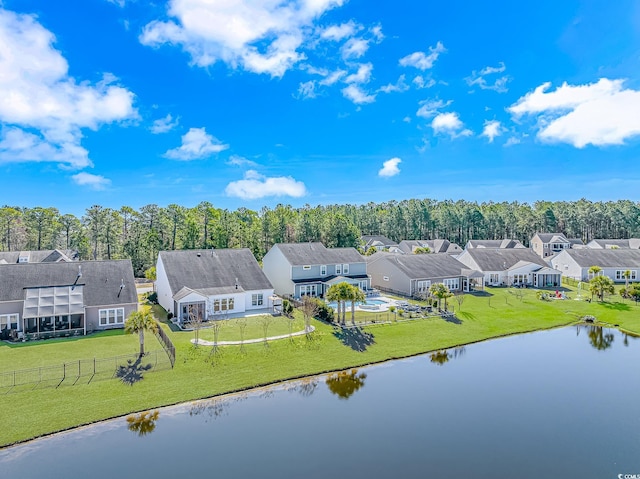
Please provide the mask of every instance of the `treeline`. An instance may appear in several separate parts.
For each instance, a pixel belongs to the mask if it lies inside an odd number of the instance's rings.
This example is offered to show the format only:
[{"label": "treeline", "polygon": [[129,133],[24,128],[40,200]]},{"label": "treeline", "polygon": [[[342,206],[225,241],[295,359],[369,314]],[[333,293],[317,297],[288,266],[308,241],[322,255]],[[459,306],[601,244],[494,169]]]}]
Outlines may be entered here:
[{"label": "treeline", "polygon": [[217,208],[206,201],[190,209],[174,204],[163,207],[151,204],[137,210],[126,206],[117,210],[96,205],[88,208],[82,217],[60,213],[56,208],[7,206],[0,208],[0,248],[5,251],[63,248],[78,250],[82,259],[107,259],[130,258],[138,275],[155,263],[158,251],[176,249],[248,247],[259,260],[274,243],[320,241],[329,247],[358,246],[361,234],[382,234],[394,240],[446,238],[463,246],[470,239],[491,239],[514,238],[526,244],[535,232],[562,232],[568,237],[577,237],[586,242],[594,238],[624,238],[640,236],[640,204],[625,200],[613,202],[593,202],[583,199],[573,202],[508,203],[417,200],[356,205],[336,205],[295,208],[285,205],[253,211],[242,207],[234,211]]}]

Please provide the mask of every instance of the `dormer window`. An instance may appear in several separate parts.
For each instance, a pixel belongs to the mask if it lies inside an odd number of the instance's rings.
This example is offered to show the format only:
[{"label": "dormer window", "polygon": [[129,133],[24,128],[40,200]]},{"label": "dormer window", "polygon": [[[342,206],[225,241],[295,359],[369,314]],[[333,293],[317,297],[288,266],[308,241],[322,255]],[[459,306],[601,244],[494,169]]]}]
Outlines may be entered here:
[{"label": "dormer window", "polygon": [[325,265],[321,265],[320,268],[320,272],[321,276],[326,276],[327,272],[327,266]]},{"label": "dormer window", "polygon": [[335,267],[335,274],[338,275],[342,274],[342,265],[338,264]]}]

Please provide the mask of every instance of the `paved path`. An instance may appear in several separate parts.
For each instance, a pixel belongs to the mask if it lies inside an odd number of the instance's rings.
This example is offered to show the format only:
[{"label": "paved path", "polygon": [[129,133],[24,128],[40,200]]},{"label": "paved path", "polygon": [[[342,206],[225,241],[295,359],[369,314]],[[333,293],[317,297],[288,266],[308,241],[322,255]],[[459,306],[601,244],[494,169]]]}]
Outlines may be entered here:
[{"label": "paved path", "polygon": [[[266,338],[267,341],[283,339],[298,336],[304,335],[315,331],[315,327],[311,325],[307,331],[307,329],[289,334],[274,336]],[[230,345],[251,344],[264,342],[265,338],[259,338],[257,339],[252,339],[241,341],[218,341],[218,346]],[[216,342],[199,339],[191,339],[191,343],[206,346],[213,346]]]}]

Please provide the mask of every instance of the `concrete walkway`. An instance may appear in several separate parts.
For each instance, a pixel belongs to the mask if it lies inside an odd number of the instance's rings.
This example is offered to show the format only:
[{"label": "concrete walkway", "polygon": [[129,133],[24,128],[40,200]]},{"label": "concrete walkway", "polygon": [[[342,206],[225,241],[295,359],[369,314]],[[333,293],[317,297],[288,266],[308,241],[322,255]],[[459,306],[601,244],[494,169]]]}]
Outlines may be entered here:
[{"label": "concrete walkway", "polygon": [[[304,335],[315,331],[315,327],[311,325],[307,331],[307,329],[289,334],[274,336],[266,338],[266,341],[269,341],[283,339]],[[241,341],[218,341],[217,345],[220,346],[230,345],[253,344],[258,343],[265,342],[265,338],[259,338],[257,339],[252,339]],[[191,343],[206,346],[211,346],[215,345],[215,341],[210,341],[199,339],[191,339]]]}]

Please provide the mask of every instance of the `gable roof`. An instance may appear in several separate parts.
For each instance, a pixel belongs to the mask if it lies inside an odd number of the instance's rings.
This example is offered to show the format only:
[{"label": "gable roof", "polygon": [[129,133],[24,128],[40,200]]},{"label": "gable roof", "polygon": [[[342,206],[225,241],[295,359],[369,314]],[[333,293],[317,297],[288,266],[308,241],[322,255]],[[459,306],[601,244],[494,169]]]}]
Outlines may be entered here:
[{"label": "gable roof", "polygon": [[352,263],[365,263],[364,257],[354,248],[326,248],[321,242],[310,242],[308,243],[281,243],[274,245],[274,248],[278,248],[292,266],[333,264]]},{"label": "gable roof", "polygon": [[[566,254],[576,262],[581,267],[601,266],[600,267],[640,268],[640,250],[630,249],[582,249],[572,250],[564,250],[562,254]],[[557,258],[561,257],[558,254]]]},{"label": "gable roof", "polygon": [[596,249],[599,247],[605,249],[611,249],[612,246],[623,249],[640,249],[640,238],[632,238],[628,239],[594,239],[587,245],[590,247]]},{"label": "gable roof", "polygon": [[398,243],[382,235],[361,235],[361,241],[367,246],[386,246],[384,247],[393,246],[397,246]]},{"label": "gable roof", "polygon": [[399,245],[400,250],[411,255],[416,248],[428,247],[432,253],[448,253],[450,254],[462,252],[462,248],[455,243],[452,243],[445,239],[423,240],[421,239],[417,240],[402,240]]},{"label": "gable roof", "polygon": [[508,239],[497,240],[469,240],[467,243],[467,249],[478,249],[476,248],[485,249],[514,249],[518,248],[525,249],[527,248],[518,240]]},{"label": "gable roof", "polygon": [[267,278],[250,250],[246,248],[240,249],[196,250],[161,251],[159,255],[165,270],[171,290],[173,296],[185,287],[206,295],[223,294],[234,292],[273,289],[273,287]]},{"label": "gable roof", "polygon": [[16,251],[0,252],[0,265],[3,259],[7,264],[18,263],[20,256],[27,256],[30,260],[26,263],[19,263],[22,264],[52,262],[56,262],[60,261],[69,262],[77,260],[78,254],[75,250],[63,250],[56,249],[52,250],[26,251]]},{"label": "gable roof", "polygon": [[537,233],[533,237],[537,236],[544,243],[572,243],[561,233]]},{"label": "gable roof", "polygon": [[478,249],[469,249],[464,253],[471,257],[482,271],[505,271],[522,261],[530,263],[534,263],[544,267],[548,266],[548,263],[528,248],[501,249],[495,248],[480,248]]},{"label": "gable roof", "polygon": [[450,255],[442,253],[438,254],[425,254],[411,255],[379,252],[367,258],[367,263],[380,262],[385,262],[397,268],[405,274],[409,279],[438,278],[461,276],[463,270],[469,271],[467,266],[458,261]]},{"label": "gable roof", "polygon": [[[88,261],[10,264],[0,265],[0,301],[16,301],[23,300],[25,288],[49,287],[54,286],[69,286],[74,284],[83,285],[84,306],[101,306],[136,303],[138,301],[132,265],[130,260],[112,260],[110,261]],[[83,274],[77,281],[79,270]],[[120,286],[123,282],[125,286],[120,292]]]}]

